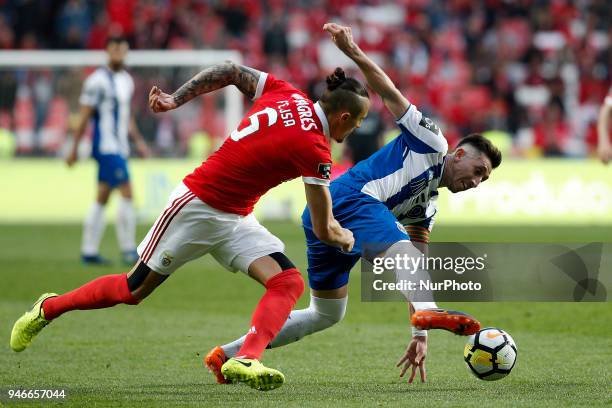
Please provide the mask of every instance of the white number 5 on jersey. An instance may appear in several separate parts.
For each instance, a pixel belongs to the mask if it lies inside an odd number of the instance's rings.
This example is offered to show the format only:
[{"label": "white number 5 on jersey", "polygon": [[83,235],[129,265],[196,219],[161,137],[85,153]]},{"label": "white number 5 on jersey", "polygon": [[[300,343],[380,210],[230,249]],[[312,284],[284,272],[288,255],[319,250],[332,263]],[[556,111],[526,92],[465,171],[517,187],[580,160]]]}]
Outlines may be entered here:
[{"label": "white number 5 on jersey", "polygon": [[230,136],[232,140],[237,141],[259,130],[260,126],[258,115],[268,115],[268,127],[273,125],[276,123],[278,116],[277,111],[270,107],[266,107],[266,108],[253,114],[249,116],[250,124],[238,132],[238,128],[232,132]]}]

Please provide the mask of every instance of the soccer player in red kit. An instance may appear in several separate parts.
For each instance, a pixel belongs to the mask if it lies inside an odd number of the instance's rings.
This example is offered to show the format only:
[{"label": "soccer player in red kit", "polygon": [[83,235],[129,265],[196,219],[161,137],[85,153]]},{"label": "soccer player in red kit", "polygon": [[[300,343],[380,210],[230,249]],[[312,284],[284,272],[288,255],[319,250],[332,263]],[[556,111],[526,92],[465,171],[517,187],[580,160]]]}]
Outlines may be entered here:
[{"label": "soccer player in red kit", "polygon": [[217,374],[231,382],[243,382],[256,389],[265,390],[277,388],[284,383],[284,375],[278,371],[264,366],[259,361],[264,349],[277,334],[304,289],[304,283],[300,273],[285,255],[283,243],[257,222],[251,210],[262,194],[284,181],[303,176],[307,202],[312,212],[314,231],[320,240],[348,252],[354,244],[353,235],[334,219],[328,187],[331,167],[330,138],[340,142],[363,120],[369,108],[368,94],[364,86],[354,79],[346,77],[340,68],[327,78],[327,87],[318,103],[314,103],[302,92],[286,82],[254,69],[232,63],[224,63],[203,70],[170,96],[154,86],[149,95],[149,105],[154,112],[163,112],[177,108],[198,95],[233,84],[255,101],[247,115],[219,149],[179,184],[171,194],[167,206],[138,247],[139,260],[129,273],[103,276],[63,295],[46,293],[14,324],[10,344],[13,351],[23,351],[47,324],[67,311],[105,308],[120,304],[137,304],[148,295],[182,264],[209,253],[228,270],[244,272],[264,286],[267,290],[255,309],[245,341],[236,358],[229,359]]}]

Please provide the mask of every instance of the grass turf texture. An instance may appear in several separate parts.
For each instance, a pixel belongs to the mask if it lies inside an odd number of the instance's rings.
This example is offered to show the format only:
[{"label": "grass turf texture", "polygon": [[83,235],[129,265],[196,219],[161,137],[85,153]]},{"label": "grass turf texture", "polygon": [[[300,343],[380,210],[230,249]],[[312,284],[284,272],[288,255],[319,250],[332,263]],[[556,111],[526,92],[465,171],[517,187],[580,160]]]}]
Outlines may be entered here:
[{"label": "grass turf texture", "polygon": [[[78,263],[80,226],[33,226],[1,225],[0,230],[0,323],[5,346],[0,349],[0,405],[5,404],[8,388],[66,388],[69,396],[62,406],[299,406],[469,406],[494,404],[498,406],[598,406],[611,404],[612,310],[611,303],[587,304],[557,303],[485,303],[441,304],[475,314],[484,325],[499,326],[512,334],[519,347],[518,363],[510,377],[489,384],[472,377],[461,357],[465,339],[445,332],[431,332],[427,365],[428,383],[408,385],[394,366],[409,341],[406,305],[399,303],[360,303],[358,273],[353,274],[350,285],[351,296],[346,318],[341,324],[291,345],[266,351],[263,362],[284,372],[288,382],[278,390],[262,394],[245,386],[219,386],[202,366],[201,359],[211,347],[235,338],[247,331],[251,312],[264,289],[243,275],[227,273],[209,257],[185,265],[152,295],[137,307],[121,305],[107,310],[68,313],[46,328],[27,351],[15,354],[7,347],[12,323],[44,291],[64,292],[102,274],[123,272],[126,268],[85,268]],[[479,228],[438,226],[433,233],[434,241],[564,241],[579,242],[610,241],[609,228]],[[305,249],[301,230],[295,225],[275,223],[268,227],[286,243],[288,256],[305,272]],[[102,254],[118,254],[111,228],[107,229]],[[299,307],[307,306],[308,295],[301,297]],[[16,406],[41,405],[41,401]]]}]

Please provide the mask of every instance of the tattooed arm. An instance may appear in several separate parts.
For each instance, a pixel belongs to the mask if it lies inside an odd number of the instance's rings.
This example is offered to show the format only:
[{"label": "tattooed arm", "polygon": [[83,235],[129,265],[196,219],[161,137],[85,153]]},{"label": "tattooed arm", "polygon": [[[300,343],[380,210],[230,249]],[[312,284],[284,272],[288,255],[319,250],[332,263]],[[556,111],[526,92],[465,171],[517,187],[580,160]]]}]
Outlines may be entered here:
[{"label": "tattooed arm", "polygon": [[226,63],[215,65],[203,70],[192,78],[171,95],[163,92],[156,86],[152,88],[149,94],[149,106],[155,112],[163,112],[177,108],[200,94],[211,92],[229,85],[234,85],[243,93],[252,99],[254,97],[261,72],[255,69],[233,63],[234,62],[226,62]]}]

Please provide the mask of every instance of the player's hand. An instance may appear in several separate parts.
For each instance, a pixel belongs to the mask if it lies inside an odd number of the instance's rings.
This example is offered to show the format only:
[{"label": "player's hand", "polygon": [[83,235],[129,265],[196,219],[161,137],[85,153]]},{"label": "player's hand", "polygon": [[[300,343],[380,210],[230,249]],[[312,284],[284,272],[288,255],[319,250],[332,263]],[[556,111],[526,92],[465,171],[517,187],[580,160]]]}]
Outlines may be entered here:
[{"label": "player's hand", "polygon": [[352,251],[355,242],[353,234],[350,230],[346,229],[343,228],[343,234],[345,238],[341,244],[341,248],[342,252],[348,253]]},{"label": "player's hand", "polygon": [[405,353],[395,366],[398,367],[402,366],[400,374],[402,378],[409,368],[412,368],[411,374],[408,380],[408,383],[412,383],[416,375],[417,368],[420,374],[421,382],[426,382],[426,375],[425,362],[427,351],[427,336],[415,336],[411,341],[407,348]]},{"label": "player's hand", "polygon": [[140,141],[136,142],[136,147],[138,152],[140,156],[144,158],[148,158],[152,156],[151,151],[147,145],[143,140],[138,140]]},{"label": "player's hand", "polygon": [[612,159],[612,146],[600,146],[598,149],[597,153],[599,158],[602,162],[603,164],[607,165]]},{"label": "player's hand", "polygon": [[157,86],[153,86],[149,94],[149,106],[155,113],[164,112],[174,109],[178,106],[177,105],[172,95],[162,92]]},{"label": "player's hand", "polygon": [[65,160],[68,167],[72,167],[77,160],[77,153],[76,149],[71,149],[70,153],[68,155]]},{"label": "player's hand", "polygon": [[323,27],[323,29],[331,34],[332,39],[338,48],[344,52],[349,51],[355,44],[353,40],[351,28],[334,23],[326,23]]}]

